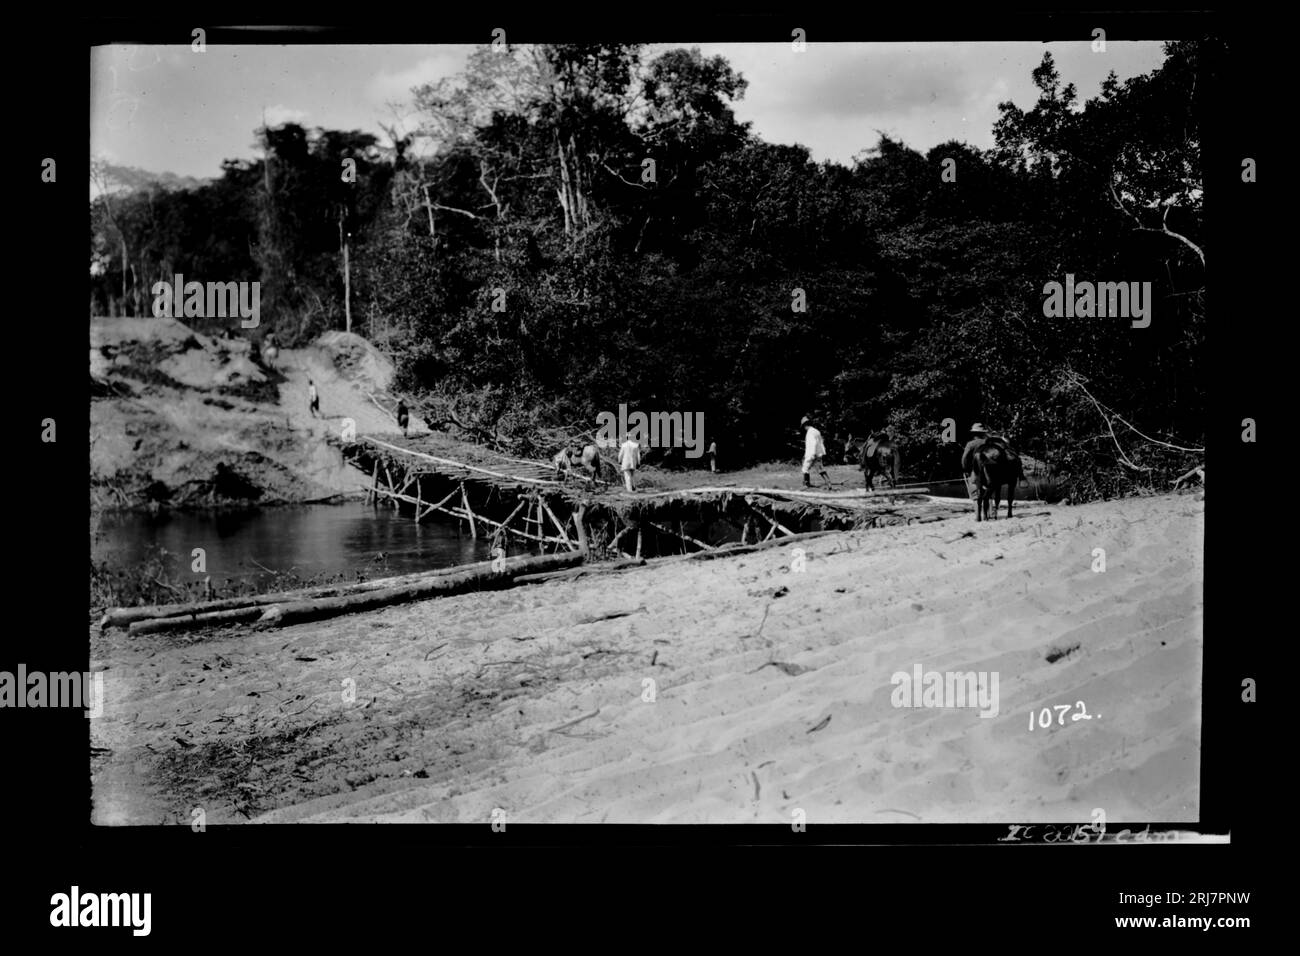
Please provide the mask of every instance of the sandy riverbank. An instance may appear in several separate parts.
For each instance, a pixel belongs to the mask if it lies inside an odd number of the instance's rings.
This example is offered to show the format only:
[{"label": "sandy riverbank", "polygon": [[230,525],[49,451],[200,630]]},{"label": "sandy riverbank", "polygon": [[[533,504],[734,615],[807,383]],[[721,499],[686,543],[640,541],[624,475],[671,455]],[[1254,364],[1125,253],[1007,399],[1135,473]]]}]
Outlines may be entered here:
[{"label": "sandy riverbank", "polygon": [[[1027,501],[1015,519],[977,525],[972,518],[832,535],[804,543],[804,571],[794,570],[794,545],[722,560],[673,562],[612,574],[444,599],[274,631],[234,630],[205,638],[92,634],[92,669],[107,668],[105,717],[92,722],[95,816],[97,823],[188,823],[192,807],[203,806],[209,821],[487,821],[498,807],[510,822],[790,822],[796,808],[811,822],[1089,821],[1092,807],[1105,807],[1109,821],[1195,820],[1198,815],[1204,501],[1181,495],[1047,509]],[[893,673],[925,670],[999,673],[998,715],[983,719],[975,709],[892,707]],[[1029,731],[1030,710],[1080,701],[1092,718]],[[1106,549],[1106,572],[1093,572],[1095,547]]]}]

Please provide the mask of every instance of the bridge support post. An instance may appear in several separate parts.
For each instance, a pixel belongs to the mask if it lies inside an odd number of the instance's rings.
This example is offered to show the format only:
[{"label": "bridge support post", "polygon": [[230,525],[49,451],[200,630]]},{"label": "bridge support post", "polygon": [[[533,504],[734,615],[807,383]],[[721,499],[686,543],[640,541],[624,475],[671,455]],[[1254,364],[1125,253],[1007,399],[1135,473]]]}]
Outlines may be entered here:
[{"label": "bridge support post", "polygon": [[477,532],[474,514],[470,506],[467,494],[465,489],[464,482],[460,482],[460,487],[462,506],[469,522],[472,539],[477,539]]},{"label": "bridge support post", "polygon": [[585,514],[585,505],[580,505],[574,515],[575,530],[580,549],[584,554],[588,554],[588,543],[586,533],[584,526]]}]

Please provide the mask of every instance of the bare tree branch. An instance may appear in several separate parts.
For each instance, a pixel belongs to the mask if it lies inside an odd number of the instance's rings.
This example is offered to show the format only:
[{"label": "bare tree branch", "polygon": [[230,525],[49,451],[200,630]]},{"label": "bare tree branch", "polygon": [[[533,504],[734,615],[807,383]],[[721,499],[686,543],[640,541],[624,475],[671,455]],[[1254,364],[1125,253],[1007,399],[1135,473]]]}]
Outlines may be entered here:
[{"label": "bare tree branch", "polygon": [[603,168],[612,175],[619,179],[627,185],[638,188],[645,189],[649,188],[646,184],[629,181],[607,164],[602,162]]},{"label": "bare tree branch", "polygon": [[472,212],[454,207],[452,207],[439,203],[436,202],[432,203],[433,208],[445,211],[452,212],[477,220],[484,218]]},{"label": "bare tree branch", "polygon": [[1160,229],[1153,228],[1144,226],[1141,220],[1125,206],[1117,193],[1112,179],[1108,186],[1115,203],[1120,210],[1135,222],[1135,231],[1149,232],[1166,235],[1185,244],[1197,255],[1204,267],[1205,259],[1203,250],[1195,243],[1187,237],[1168,228],[1167,223],[1167,218],[1172,205],[1166,205]]}]

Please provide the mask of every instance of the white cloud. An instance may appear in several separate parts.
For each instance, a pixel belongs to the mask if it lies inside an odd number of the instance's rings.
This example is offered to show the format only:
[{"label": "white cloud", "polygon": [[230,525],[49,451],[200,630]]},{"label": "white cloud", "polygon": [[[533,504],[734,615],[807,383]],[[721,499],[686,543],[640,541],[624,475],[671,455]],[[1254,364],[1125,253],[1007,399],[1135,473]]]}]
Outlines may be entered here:
[{"label": "white cloud", "polygon": [[413,65],[397,71],[382,71],[373,77],[367,86],[367,94],[377,106],[395,101],[400,102],[410,101],[412,88],[451,76],[461,71],[465,66],[473,46],[441,46],[432,54],[421,59]]},{"label": "white cloud", "polygon": [[290,108],[280,104],[265,108],[265,118],[268,125],[273,127],[288,123],[303,124],[309,115],[306,111]]}]

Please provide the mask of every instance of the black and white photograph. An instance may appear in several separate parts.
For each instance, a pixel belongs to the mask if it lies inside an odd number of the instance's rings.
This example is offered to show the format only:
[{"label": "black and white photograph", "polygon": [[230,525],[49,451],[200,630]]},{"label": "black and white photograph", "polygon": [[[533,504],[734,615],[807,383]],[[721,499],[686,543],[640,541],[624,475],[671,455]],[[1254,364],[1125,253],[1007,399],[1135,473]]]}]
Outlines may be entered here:
[{"label": "black and white photograph", "polygon": [[[1105,933],[1248,931],[1259,887],[1242,856],[1267,823],[1256,807],[1277,764],[1256,751],[1275,730],[1257,704],[1283,623],[1286,470],[1259,457],[1283,437],[1280,363],[1287,193],[1263,80],[1266,25],[1210,12],[814,17],[793,11],[592,16],[483,10],[421,16],[364,10],[351,26],[86,19],[63,45],[34,34],[23,54],[48,61],[15,126],[35,129],[12,217],[14,282],[39,290],[10,325],[10,391],[27,443],[8,471],[15,523],[0,704],[20,808],[8,814],[36,867],[4,904],[52,938],[261,939],[386,930],[422,910],[470,926],[458,893],[497,913],[523,895],[600,947],[596,917],[666,920],[694,905],[723,927],[758,895],[848,914],[852,892],[877,916],[933,918],[945,938],[990,911]],[[237,895],[259,902],[204,924],[194,911]],[[89,326],[89,396],[75,336],[82,308]],[[75,597],[89,530],[89,606]],[[1216,472],[1216,514],[1206,516],[1207,470]],[[510,927],[536,933],[534,917],[511,909]],[[750,853],[728,873],[711,851]]]},{"label": "black and white photograph", "polygon": [[113,825],[268,822],[567,823],[1074,823],[1096,839],[1130,822],[1199,820],[1204,557],[1206,264],[1198,90],[1223,54],[1213,41],[814,43],[514,44],[505,30],[480,45],[207,45],[106,45],[92,50],[90,221],[91,667],[104,675],[92,732],[94,822]]}]

